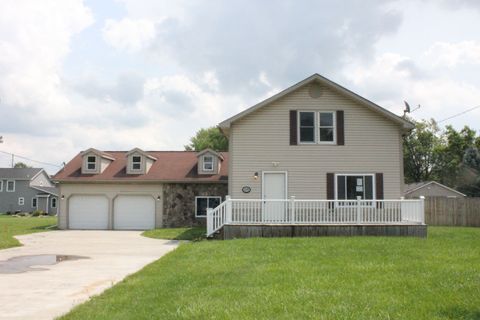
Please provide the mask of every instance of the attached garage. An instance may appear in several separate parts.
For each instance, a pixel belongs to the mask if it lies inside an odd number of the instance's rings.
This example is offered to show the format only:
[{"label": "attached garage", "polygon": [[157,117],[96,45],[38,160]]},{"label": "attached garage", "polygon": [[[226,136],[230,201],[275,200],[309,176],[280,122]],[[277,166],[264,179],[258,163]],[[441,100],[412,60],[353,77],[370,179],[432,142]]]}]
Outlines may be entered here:
[{"label": "attached garage", "polygon": [[119,195],[114,201],[114,207],[113,228],[119,230],[146,230],[155,228],[155,201],[152,196],[132,195]]},{"label": "attached garage", "polygon": [[68,224],[70,229],[108,229],[108,200],[105,196],[97,195],[73,195],[69,200],[69,209]]}]

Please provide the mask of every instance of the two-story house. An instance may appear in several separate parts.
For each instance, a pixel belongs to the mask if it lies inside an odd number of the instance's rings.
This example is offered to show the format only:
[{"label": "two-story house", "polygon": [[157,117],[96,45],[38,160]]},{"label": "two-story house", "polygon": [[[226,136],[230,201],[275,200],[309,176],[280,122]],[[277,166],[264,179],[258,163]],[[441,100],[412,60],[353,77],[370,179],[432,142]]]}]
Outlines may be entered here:
[{"label": "two-story house", "polygon": [[216,208],[225,198],[227,191],[228,153],[218,153],[209,149],[200,152],[178,151],[144,151],[137,148],[129,151],[101,151],[91,148],[78,154],[59,172],[53,178],[59,184],[60,208],[58,224],[61,229],[124,229],[139,230],[166,227],[204,225],[207,208]]},{"label": "two-story house", "polygon": [[0,168],[0,213],[30,212],[39,210],[52,215],[57,214],[58,200],[58,190],[46,172],[40,168]]},{"label": "two-story house", "polygon": [[[423,202],[403,200],[403,161],[402,136],[414,127],[412,123],[318,74],[314,75],[220,123],[219,127],[229,140],[229,199],[208,214],[207,227],[209,236],[224,227],[224,237],[265,236],[264,229],[271,237],[273,227],[292,237],[298,231],[300,235],[310,232],[308,226],[300,229],[300,225],[319,225],[315,232],[331,232],[322,226],[349,225],[336,230],[344,234],[368,233],[363,225],[423,225]],[[423,226],[418,228],[388,228],[392,234],[400,234],[406,230],[418,230],[423,237],[425,230]]]}]

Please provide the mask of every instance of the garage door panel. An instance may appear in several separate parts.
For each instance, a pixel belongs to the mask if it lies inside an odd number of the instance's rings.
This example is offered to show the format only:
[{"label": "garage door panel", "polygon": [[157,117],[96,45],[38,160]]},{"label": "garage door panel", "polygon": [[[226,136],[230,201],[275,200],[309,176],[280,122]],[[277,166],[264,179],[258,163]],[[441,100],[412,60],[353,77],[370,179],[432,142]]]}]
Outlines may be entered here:
[{"label": "garage door panel", "polygon": [[116,198],[114,202],[114,229],[125,230],[146,230],[155,228],[155,200],[150,196],[145,196],[121,195]]},{"label": "garage door panel", "polygon": [[108,200],[105,196],[97,195],[74,195],[69,200],[69,228],[72,229],[100,229],[98,230],[108,229]]}]

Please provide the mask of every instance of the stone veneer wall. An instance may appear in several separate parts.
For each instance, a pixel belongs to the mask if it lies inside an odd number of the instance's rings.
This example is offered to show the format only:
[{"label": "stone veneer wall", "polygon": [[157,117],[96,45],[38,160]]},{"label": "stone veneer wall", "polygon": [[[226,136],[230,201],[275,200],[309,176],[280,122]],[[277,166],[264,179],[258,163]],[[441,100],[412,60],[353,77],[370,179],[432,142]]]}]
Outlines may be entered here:
[{"label": "stone veneer wall", "polygon": [[177,183],[175,184],[164,184],[163,191],[163,227],[206,226],[206,218],[195,218],[195,196],[221,196],[223,202],[228,192],[228,183]]}]

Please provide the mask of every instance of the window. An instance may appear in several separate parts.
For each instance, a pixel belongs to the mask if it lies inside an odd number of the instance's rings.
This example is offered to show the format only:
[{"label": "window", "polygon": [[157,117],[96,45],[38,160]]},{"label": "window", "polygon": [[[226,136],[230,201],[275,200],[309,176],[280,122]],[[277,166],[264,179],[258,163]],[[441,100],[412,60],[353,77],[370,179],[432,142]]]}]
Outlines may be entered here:
[{"label": "window", "polygon": [[374,178],[373,174],[357,175],[358,174],[344,175],[340,174],[336,176],[336,194],[338,200],[356,200],[359,195],[363,199],[370,200],[374,200]]},{"label": "window", "polygon": [[203,159],[203,170],[206,171],[213,171],[213,165],[214,161],[213,156],[204,156]]},{"label": "window", "polygon": [[19,197],[18,200],[18,204],[19,206],[23,206],[24,204],[24,197]]},{"label": "window", "polygon": [[51,198],[51,206],[52,208],[56,208],[57,206],[57,199],[55,198]]},{"label": "window", "polygon": [[87,170],[96,170],[96,156],[88,156],[87,159]]},{"label": "window", "polygon": [[216,208],[221,202],[221,197],[215,196],[199,196],[194,200],[196,201],[195,206],[195,216],[198,217],[206,217],[207,212],[207,208]]},{"label": "window", "polygon": [[31,204],[32,208],[36,208],[37,206],[37,198],[35,197],[33,198],[32,199]]},{"label": "window", "polygon": [[132,156],[132,170],[141,170],[141,165],[142,161],[141,156]]},{"label": "window", "polygon": [[319,115],[319,141],[320,143],[325,142],[334,142],[334,133],[335,129],[334,122],[334,113],[332,112],[320,112]]},{"label": "window", "polygon": [[4,191],[3,190],[3,180],[0,180],[0,192]]},{"label": "window", "polygon": [[300,142],[303,143],[315,143],[315,113],[313,112],[300,112],[299,115],[299,132]]},{"label": "window", "polygon": [[335,142],[336,129],[335,126],[335,112],[322,112],[304,111],[300,111],[298,115],[298,135],[300,144],[309,144],[313,143],[324,144],[331,144]]},{"label": "window", "polygon": [[9,192],[14,192],[15,190],[15,181],[13,180],[8,180],[7,182],[6,191]]}]

